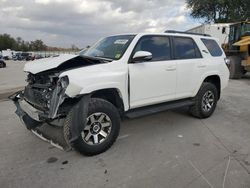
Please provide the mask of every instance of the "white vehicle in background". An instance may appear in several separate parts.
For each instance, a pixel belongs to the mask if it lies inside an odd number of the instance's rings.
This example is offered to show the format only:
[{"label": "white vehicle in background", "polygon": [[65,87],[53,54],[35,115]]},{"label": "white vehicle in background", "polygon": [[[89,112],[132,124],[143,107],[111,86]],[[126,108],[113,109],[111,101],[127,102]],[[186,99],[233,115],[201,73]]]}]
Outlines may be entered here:
[{"label": "white vehicle in background", "polygon": [[226,55],[218,44],[217,39],[203,35],[197,35],[173,31],[155,34],[149,33],[118,35],[104,38],[88,49],[78,55],[62,55],[57,57],[38,60],[25,64],[24,71],[28,73],[27,84],[24,90],[17,93],[10,97],[14,102],[17,108],[16,113],[27,128],[37,135],[46,139],[67,149],[72,147],[84,155],[95,155],[105,151],[114,143],[119,133],[120,125],[120,120],[124,117],[132,118],[180,107],[188,106],[192,115],[199,118],[209,118],[213,113],[222,91],[228,85],[229,72],[225,62]]},{"label": "white vehicle in background", "polygon": [[220,23],[218,24],[204,24],[188,30],[187,32],[190,32],[200,34],[206,34],[219,39],[219,43],[221,47],[223,44],[227,44],[229,39],[230,25],[232,24],[228,23]]},{"label": "white vehicle in background", "polygon": [[15,52],[16,51],[10,50],[12,49],[8,49],[6,50],[2,50],[2,58],[6,60],[11,60]]}]

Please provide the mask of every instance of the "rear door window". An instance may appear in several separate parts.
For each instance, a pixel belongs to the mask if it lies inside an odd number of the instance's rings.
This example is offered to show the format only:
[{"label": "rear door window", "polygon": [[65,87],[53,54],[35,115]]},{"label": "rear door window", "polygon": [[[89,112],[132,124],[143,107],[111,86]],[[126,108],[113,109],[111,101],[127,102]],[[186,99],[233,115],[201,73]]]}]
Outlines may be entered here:
[{"label": "rear door window", "polygon": [[207,48],[210,53],[213,57],[218,57],[222,55],[223,53],[221,49],[216,41],[212,39],[203,39],[205,38],[201,39],[201,40]]},{"label": "rear door window", "polygon": [[189,59],[202,58],[200,51],[197,46],[193,39],[192,38],[182,37],[173,37],[174,43],[174,49],[175,59]]}]

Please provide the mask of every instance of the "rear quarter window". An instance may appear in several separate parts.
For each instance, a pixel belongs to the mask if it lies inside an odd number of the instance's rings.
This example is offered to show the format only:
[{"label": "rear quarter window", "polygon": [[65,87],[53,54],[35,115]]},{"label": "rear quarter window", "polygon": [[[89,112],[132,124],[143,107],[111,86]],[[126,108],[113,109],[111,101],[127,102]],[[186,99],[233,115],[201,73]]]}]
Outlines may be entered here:
[{"label": "rear quarter window", "polygon": [[210,53],[213,57],[217,57],[222,56],[223,53],[221,49],[216,41],[212,39],[203,39],[205,38],[201,39],[201,40],[207,48]]}]

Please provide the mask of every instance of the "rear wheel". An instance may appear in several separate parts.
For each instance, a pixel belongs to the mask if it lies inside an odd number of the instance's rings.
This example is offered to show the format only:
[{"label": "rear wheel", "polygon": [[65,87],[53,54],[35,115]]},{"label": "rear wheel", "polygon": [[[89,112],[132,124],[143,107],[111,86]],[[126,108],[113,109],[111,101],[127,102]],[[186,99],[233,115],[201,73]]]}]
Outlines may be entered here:
[{"label": "rear wheel", "polygon": [[218,99],[218,92],[216,87],[214,84],[206,82],[204,82],[201,87],[198,93],[195,98],[195,103],[194,105],[190,107],[190,111],[193,116],[200,118],[206,118],[210,117],[213,113],[216,107]]},{"label": "rear wheel", "polygon": [[244,69],[243,71],[243,75],[245,75],[248,71]]},{"label": "rear wheel", "polygon": [[[84,155],[90,156],[99,154],[105,151],[111,147],[116,140],[118,136],[120,128],[120,117],[118,112],[114,105],[109,102],[102,99],[92,98],[89,103],[87,119],[83,130],[80,137],[74,141],[72,146],[79,152]],[[65,137],[68,137],[70,124],[70,121],[66,121],[64,128],[66,134]],[[72,113],[69,113],[67,119],[71,119]]]},{"label": "rear wheel", "polygon": [[5,62],[1,61],[0,62],[0,68],[5,68],[6,66]]},{"label": "rear wheel", "polygon": [[239,79],[243,76],[245,72],[244,68],[241,64],[242,59],[240,57],[236,56],[231,56],[229,57],[230,61],[229,67],[230,75],[230,79]]}]

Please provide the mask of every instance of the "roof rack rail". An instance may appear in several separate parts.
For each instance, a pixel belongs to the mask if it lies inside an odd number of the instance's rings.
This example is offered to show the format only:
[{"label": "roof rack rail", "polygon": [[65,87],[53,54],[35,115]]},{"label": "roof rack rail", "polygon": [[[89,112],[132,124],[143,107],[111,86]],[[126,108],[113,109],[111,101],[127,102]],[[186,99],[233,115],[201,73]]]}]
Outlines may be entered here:
[{"label": "roof rack rail", "polygon": [[196,35],[210,37],[212,36],[208,34],[203,34],[190,32],[186,32],[173,30],[166,30],[165,33],[174,33],[183,34]]}]

